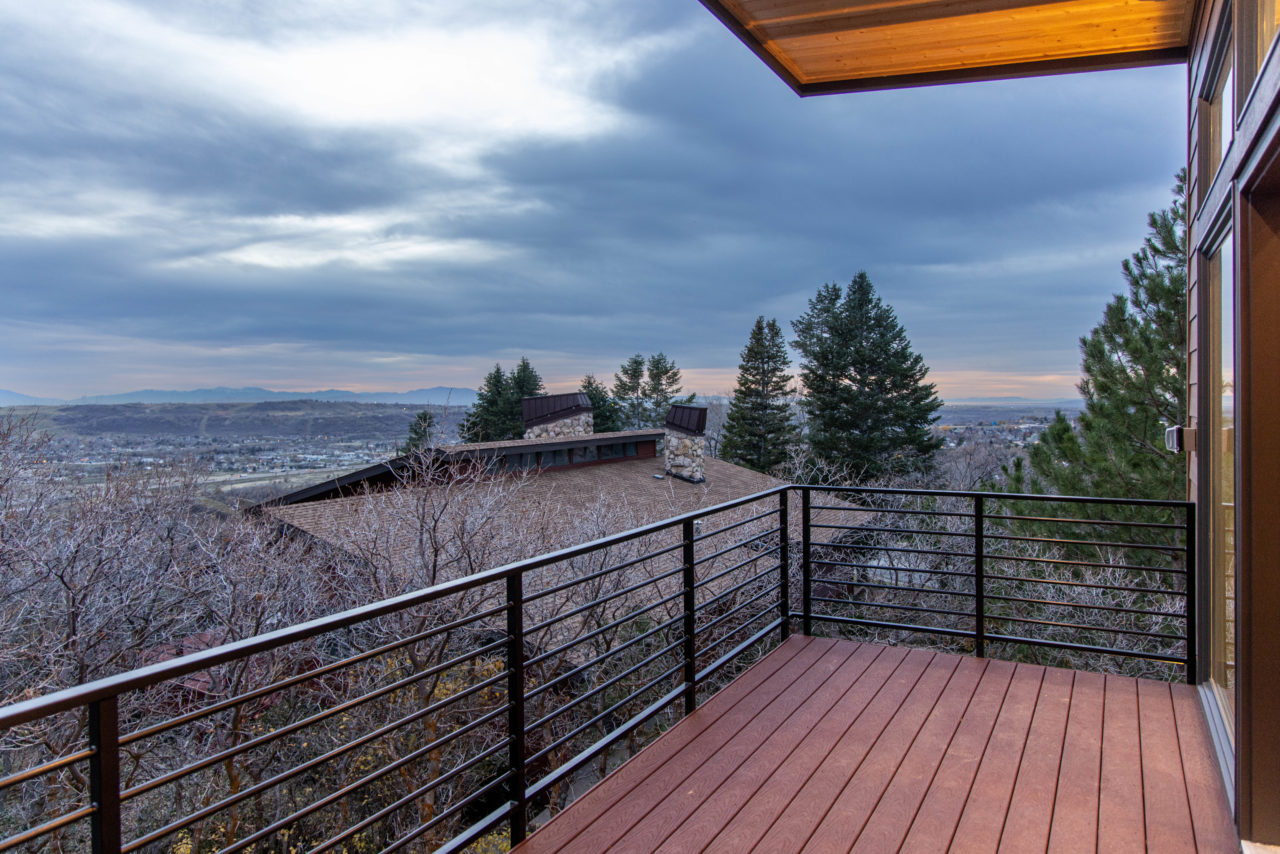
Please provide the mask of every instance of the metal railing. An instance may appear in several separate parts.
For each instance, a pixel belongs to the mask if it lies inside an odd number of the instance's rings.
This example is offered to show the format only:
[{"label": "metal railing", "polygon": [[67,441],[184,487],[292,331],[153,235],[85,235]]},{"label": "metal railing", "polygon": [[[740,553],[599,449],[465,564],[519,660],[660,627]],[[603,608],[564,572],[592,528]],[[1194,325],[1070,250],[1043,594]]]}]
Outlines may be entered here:
[{"label": "metal railing", "polygon": [[[1194,668],[1194,509],[1190,504],[899,490],[787,486],[302,624],[0,708],[0,849],[123,851],[393,850],[515,844],[535,824],[684,715],[799,625],[806,635],[823,625],[846,635],[891,643],[921,637],[979,655],[1029,656],[1048,651],[1074,665],[1081,656]],[[788,506],[798,492],[801,513]]]}]

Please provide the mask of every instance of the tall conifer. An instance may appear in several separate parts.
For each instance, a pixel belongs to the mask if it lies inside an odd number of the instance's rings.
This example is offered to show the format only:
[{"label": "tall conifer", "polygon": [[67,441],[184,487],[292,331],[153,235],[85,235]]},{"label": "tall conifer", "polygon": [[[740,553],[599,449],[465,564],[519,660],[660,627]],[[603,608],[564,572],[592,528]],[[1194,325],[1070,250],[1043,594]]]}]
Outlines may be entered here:
[{"label": "tall conifer", "polygon": [[786,460],[797,431],[792,419],[787,396],[791,376],[785,372],[790,363],[782,333],[776,319],[765,320],[761,315],[755,323],[742,353],[737,384],[729,409],[723,433],[721,456],[726,460],[765,473]]},{"label": "tall conifer", "polygon": [[809,302],[808,310],[791,325],[797,337],[792,343],[802,356],[800,377],[806,392],[801,404],[807,419],[807,440],[814,457],[869,479],[927,469],[942,441],[929,430],[941,405],[933,384],[924,381],[929,369],[913,349],[893,310],[879,299],[866,272],[859,272],[846,289],[834,284],[825,284]]},{"label": "tall conifer", "polygon": [[1179,499],[1185,496],[1185,472],[1183,458],[1164,449],[1163,434],[1166,426],[1186,423],[1186,237],[1185,170],[1177,174],[1171,207],[1148,215],[1149,232],[1142,248],[1122,264],[1122,274],[1128,286],[1128,296],[1116,294],[1089,335],[1080,339],[1083,377],[1078,387],[1086,405],[1076,431],[1060,412],[1029,452],[1030,477],[1018,465],[1011,473],[1010,490],[1127,498]]}]

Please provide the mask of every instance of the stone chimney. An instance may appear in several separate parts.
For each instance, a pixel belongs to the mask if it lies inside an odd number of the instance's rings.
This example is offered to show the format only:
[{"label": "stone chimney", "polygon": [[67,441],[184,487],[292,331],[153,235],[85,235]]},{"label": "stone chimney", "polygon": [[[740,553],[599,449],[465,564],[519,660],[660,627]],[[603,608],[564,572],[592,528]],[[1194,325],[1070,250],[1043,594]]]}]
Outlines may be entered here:
[{"label": "stone chimney", "polygon": [[584,392],[522,398],[522,412],[525,428],[524,439],[555,438],[588,435],[593,434],[593,411],[591,401]]},{"label": "stone chimney", "polygon": [[693,483],[705,483],[704,462],[707,408],[676,404],[671,407],[665,423],[664,450],[666,474]]}]

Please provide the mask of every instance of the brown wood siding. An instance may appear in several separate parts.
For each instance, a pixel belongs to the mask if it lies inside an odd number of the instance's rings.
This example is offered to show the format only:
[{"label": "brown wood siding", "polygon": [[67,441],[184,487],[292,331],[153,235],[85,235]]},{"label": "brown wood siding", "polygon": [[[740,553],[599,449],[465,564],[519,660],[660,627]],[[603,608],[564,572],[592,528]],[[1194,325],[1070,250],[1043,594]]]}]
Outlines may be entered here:
[{"label": "brown wood siding", "polygon": [[1239,846],[1195,690],[1189,686],[821,638],[793,637],[514,849],[517,854],[556,852],[794,852],[798,851],[907,852],[1087,851],[1238,852]]}]

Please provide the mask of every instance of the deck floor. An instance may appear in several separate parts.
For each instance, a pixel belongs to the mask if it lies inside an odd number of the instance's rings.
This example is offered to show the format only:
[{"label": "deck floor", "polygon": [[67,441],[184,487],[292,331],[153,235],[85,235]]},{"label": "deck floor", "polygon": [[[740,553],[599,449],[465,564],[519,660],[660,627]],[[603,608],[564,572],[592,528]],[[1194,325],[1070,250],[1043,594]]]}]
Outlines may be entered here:
[{"label": "deck floor", "polygon": [[1182,685],[821,638],[793,637],[514,849],[521,854],[552,852],[845,852],[1234,852],[1240,849],[1195,689]]}]

